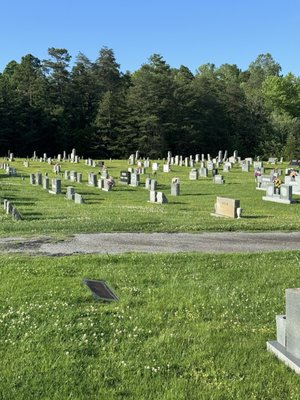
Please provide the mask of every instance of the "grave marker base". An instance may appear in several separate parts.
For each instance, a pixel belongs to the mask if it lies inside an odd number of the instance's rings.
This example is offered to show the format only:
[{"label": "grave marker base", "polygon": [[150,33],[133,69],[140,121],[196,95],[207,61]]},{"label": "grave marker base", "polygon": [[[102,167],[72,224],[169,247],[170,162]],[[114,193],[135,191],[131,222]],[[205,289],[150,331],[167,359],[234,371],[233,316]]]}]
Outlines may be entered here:
[{"label": "grave marker base", "polygon": [[267,344],[267,350],[271,352],[280,360],[286,365],[296,372],[298,374],[300,374],[300,359],[297,358],[293,356],[293,355],[286,351],[285,347],[284,347],[276,341],[268,341]]},{"label": "grave marker base", "polygon": [[287,204],[291,204],[296,202],[293,200],[288,200],[279,198],[281,197],[271,196],[273,197],[269,196],[264,196],[261,198],[265,201],[269,201],[278,203]]}]

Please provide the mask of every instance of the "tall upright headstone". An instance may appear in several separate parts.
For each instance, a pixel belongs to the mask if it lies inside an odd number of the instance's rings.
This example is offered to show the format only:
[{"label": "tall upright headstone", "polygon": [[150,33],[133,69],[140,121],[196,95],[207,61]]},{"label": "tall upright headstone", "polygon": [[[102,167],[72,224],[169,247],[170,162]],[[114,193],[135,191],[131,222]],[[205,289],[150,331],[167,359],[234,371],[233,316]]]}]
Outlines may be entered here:
[{"label": "tall upright headstone", "polygon": [[286,315],[276,315],[276,326],[277,336],[276,341],[267,341],[267,349],[272,352],[282,361],[300,375],[300,288],[288,288],[285,293],[286,295]]}]

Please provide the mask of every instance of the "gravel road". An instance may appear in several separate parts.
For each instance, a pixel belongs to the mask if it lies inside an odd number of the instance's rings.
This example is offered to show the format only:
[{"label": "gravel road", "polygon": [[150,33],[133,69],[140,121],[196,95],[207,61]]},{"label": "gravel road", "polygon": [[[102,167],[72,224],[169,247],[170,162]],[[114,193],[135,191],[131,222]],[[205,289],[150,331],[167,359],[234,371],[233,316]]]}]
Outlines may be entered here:
[{"label": "gravel road", "polygon": [[0,238],[0,253],[24,253],[34,255],[46,255],[59,256],[77,254],[113,254],[131,252],[158,253],[164,252],[168,253],[181,252],[227,253],[236,252],[252,253],[255,252],[265,252],[285,250],[300,250],[300,232],[285,233],[281,232],[247,233],[243,232],[219,232],[217,233],[199,233],[195,234],[185,233],[110,233],[76,234],[62,241],[54,241],[53,237],[43,236],[32,238],[24,238],[20,237],[8,238]]}]

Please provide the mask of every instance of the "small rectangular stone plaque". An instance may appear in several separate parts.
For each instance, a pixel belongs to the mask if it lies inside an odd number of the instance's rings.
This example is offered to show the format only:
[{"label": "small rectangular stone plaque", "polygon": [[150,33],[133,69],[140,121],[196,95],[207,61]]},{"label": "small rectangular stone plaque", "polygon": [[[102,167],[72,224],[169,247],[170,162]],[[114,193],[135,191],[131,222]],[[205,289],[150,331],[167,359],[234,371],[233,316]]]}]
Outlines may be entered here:
[{"label": "small rectangular stone plaque", "polygon": [[119,299],[116,295],[112,290],[107,284],[105,281],[99,280],[101,281],[95,280],[84,279],[83,282],[91,291],[96,299],[106,301],[116,301]]}]

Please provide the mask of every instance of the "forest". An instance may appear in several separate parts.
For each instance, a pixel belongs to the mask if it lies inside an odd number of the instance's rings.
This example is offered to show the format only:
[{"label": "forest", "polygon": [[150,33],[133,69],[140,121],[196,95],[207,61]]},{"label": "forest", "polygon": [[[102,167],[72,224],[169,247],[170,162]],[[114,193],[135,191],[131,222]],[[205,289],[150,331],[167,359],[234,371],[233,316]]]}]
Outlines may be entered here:
[{"label": "forest", "polygon": [[238,151],[240,156],[281,157],[285,159],[300,158],[300,78],[290,73],[282,75],[280,66],[269,53],[259,55],[244,72],[234,64],[224,64],[219,67],[209,63],[201,65],[193,74],[185,65],[173,69],[160,54],[152,54],[147,62],[134,72],[122,72],[112,49],[102,46],[95,61],[91,61],[82,53],[77,54],[74,63],[67,49],[48,48],[48,59],[41,60],[30,54],[24,55],[19,63],[13,60],[7,64],[0,76],[0,147],[2,156],[10,151],[20,157],[31,157],[34,151],[53,155],[76,148],[78,154],[96,158],[126,158],[137,149],[143,157],[159,158],[165,156],[167,151],[185,156],[198,153],[217,154],[218,150]]}]

